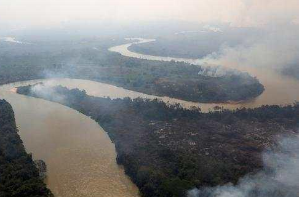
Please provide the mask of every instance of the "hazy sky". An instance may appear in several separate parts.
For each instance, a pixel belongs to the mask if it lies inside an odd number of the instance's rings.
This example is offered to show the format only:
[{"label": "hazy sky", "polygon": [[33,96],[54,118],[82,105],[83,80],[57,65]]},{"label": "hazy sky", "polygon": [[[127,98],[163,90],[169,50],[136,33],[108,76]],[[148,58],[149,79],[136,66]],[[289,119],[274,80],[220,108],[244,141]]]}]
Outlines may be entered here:
[{"label": "hazy sky", "polygon": [[121,21],[141,21],[164,20],[174,19],[175,20],[182,20],[200,22],[210,22],[212,21],[229,22],[234,25],[245,26],[259,25],[271,22],[279,23],[282,22],[299,21],[299,0],[0,0],[0,21],[12,24],[16,22],[27,24],[43,24],[58,23],[66,21],[87,20],[91,21],[95,20],[108,21],[106,20]]}]

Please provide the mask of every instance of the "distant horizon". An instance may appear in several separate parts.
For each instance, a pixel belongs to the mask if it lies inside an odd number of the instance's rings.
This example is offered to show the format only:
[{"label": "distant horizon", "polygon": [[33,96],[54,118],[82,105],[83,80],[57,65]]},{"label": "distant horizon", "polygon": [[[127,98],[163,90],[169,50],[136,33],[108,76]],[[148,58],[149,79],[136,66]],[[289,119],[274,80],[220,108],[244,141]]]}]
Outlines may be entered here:
[{"label": "distant horizon", "polygon": [[255,26],[259,27],[273,23],[279,24],[292,23],[298,23],[299,2],[296,0],[289,0],[285,1],[277,0],[225,0],[165,0],[161,1],[155,0],[108,0],[42,0],[26,0],[26,2],[19,0],[2,0],[0,3],[0,14],[1,12],[0,24],[4,22],[10,25],[16,24],[22,26],[29,26],[33,27],[40,26],[50,26],[62,24],[68,22],[83,22],[98,21],[110,23],[137,23],[165,21],[179,21],[201,23],[229,23],[233,26]]}]

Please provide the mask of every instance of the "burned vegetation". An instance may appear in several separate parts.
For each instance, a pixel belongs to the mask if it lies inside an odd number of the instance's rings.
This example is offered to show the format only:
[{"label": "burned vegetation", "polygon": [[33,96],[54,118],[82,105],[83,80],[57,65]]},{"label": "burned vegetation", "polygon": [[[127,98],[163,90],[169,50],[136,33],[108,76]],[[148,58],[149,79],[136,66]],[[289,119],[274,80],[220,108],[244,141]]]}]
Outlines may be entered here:
[{"label": "burned vegetation", "polygon": [[117,162],[124,166],[126,173],[139,188],[143,197],[175,197],[184,196],[189,189],[210,186],[222,185],[229,182],[236,183],[239,178],[249,173],[255,173],[263,167],[262,160],[262,154],[265,149],[275,146],[276,138],[282,135],[295,135],[299,116],[299,104],[282,107],[278,106],[265,106],[254,109],[241,109],[234,111],[224,110],[205,114],[196,109],[190,110],[185,109],[178,105],[170,106],[157,100],[129,99],[130,98],[120,99],[101,98],[89,96],[83,91],[76,89],[70,90],[60,86],[54,87],[44,87],[45,91],[50,88],[56,93],[51,97],[46,98],[36,92],[31,92],[31,86],[17,88],[19,93],[58,102],[55,95],[63,95],[64,99],[61,103],[77,110],[86,115],[91,117],[101,125],[115,144],[117,153]]}]

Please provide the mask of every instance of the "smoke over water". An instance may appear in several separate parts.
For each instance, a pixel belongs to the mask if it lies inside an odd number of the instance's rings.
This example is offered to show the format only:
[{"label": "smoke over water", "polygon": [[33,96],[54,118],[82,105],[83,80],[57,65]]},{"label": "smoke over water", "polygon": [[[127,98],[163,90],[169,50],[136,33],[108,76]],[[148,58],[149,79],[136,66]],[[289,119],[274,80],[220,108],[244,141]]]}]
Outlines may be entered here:
[{"label": "smoke over water", "polygon": [[234,185],[230,184],[214,187],[208,187],[199,189],[195,189],[188,191],[188,197],[298,197],[299,195],[299,136],[295,136],[279,140],[277,147],[270,150],[265,151],[263,156],[264,168],[262,171],[254,175],[249,175],[239,180],[238,184]]},{"label": "smoke over water", "polygon": [[252,35],[249,37],[243,37],[243,44],[232,47],[230,46],[223,46],[220,50],[209,55],[202,59],[201,62],[239,69],[251,67],[259,69],[261,68],[270,69],[292,76],[299,79],[299,41],[298,37],[299,31],[299,24],[290,24],[283,24],[267,25],[260,29],[261,33],[256,35]]}]

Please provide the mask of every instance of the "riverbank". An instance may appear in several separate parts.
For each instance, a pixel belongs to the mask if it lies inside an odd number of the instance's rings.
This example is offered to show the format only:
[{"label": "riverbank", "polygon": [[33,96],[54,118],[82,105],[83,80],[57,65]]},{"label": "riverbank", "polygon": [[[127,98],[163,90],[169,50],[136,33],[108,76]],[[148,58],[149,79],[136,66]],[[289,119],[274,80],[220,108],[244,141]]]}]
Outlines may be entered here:
[{"label": "riverbank", "polygon": [[0,80],[0,84],[11,83],[9,82],[44,78],[50,78],[61,77],[86,79],[110,84],[147,94],[170,97],[183,100],[204,103],[225,103],[231,101],[237,101],[248,100],[258,97],[264,90],[263,85],[255,78],[245,73],[235,71],[226,73],[212,68],[208,69],[201,66],[180,62],[151,61],[127,57],[108,51],[107,46],[111,46],[112,40],[105,40],[84,43],[77,41],[78,45],[68,43],[62,46],[58,43],[36,43],[33,45],[10,46],[4,50],[0,49],[0,63],[1,67]]},{"label": "riverbank", "polygon": [[[47,165],[47,177],[45,181],[46,185],[53,193],[55,197],[76,196],[81,196],[96,197],[100,196],[123,197],[138,197],[138,189],[124,172],[123,168],[116,164],[116,153],[115,148],[108,136],[100,126],[95,121],[84,115],[74,110],[56,103],[17,94],[11,91],[12,88],[24,85],[33,84],[38,81],[27,81],[4,85],[0,87],[0,98],[7,100],[12,106],[15,112],[16,121],[20,136],[27,151],[32,153],[34,160],[43,160]],[[80,87],[81,81],[73,80],[71,84]]]},{"label": "riverbank", "polygon": [[46,186],[40,176],[38,169],[33,160],[31,154],[26,153],[23,143],[18,134],[18,130],[15,121],[14,113],[12,108],[10,104],[4,100],[0,100],[0,170],[0,196],[34,197],[49,197],[53,196],[50,190]]},{"label": "riverbank", "polygon": [[[262,153],[264,149],[275,145],[276,137],[282,135],[292,135],[296,132],[296,128],[299,116],[299,105],[285,107],[273,106],[266,106],[255,109],[243,109],[235,111],[225,111],[203,114],[196,110],[187,110],[177,106],[168,106],[163,102],[138,99],[119,99],[99,98],[86,95],[85,91],[81,91],[77,89],[69,90],[67,88],[38,85],[38,89],[31,86],[22,87],[18,88],[18,92],[27,95],[42,98],[61,103],[75,109],[97,121],[108,133],[116,146],[118,163],[124,165],[126,171],[145,197],[180,196],[193,187],[213,186],[230,182],[236,183],[238,179],[248,173],[252,173],[262,168]],[[41,92],[53,92],[49,95],[41,94]]]},{"label": "riverbank", "polygon": [[[233,106],[225,104],[217,105],[226,109],[235,109],[238,107],[243,107],[250,108],[259,107],[263,105],[288,105],[293,103],[297,100],[299,100],[299,92],[294,90],[298,89],[299,85],[299,80],[282,75],[275,70],[271,68],[266,68],[255,66],[247,66],[236,64],[236,62],[232,62],[228,61],[220,62],[216,60],[210,59],[201,59],[179,58],[171,57],[155,56],[137,53],[129,50],[129,47],[133,45],[138,45],[138,42],[133,42],[131,43],[117,46],[109,49],[110,51],[119,53],[124,56],[129,57],[146,60],[162,61],[167,62],[182,62],[195,65],[203,65],[207,64],[224,70],[229,69],[237,70],[243,72],[248,73],[252,76],[256,77],[264,87],[265,91],[259,96],[245,103],[238,104]],[[145,43],[146,39],[139,39],[139,43]],[[148,42],[152,42],[150,39]],[[221,64],[221,66],[215,66]]]}]

